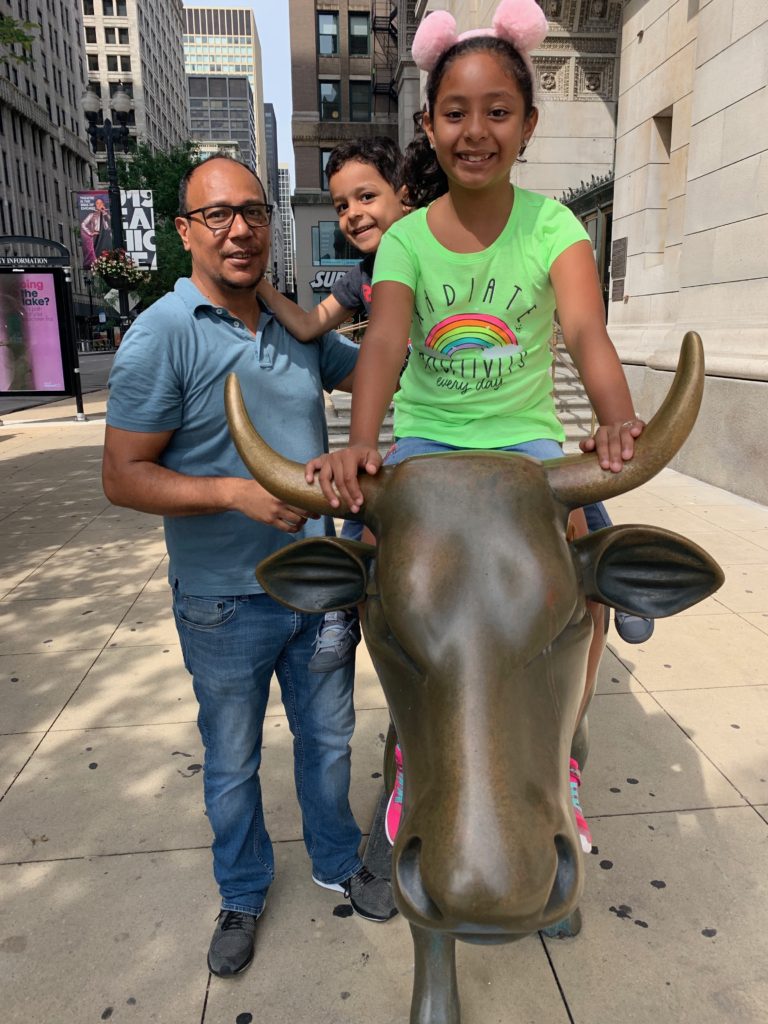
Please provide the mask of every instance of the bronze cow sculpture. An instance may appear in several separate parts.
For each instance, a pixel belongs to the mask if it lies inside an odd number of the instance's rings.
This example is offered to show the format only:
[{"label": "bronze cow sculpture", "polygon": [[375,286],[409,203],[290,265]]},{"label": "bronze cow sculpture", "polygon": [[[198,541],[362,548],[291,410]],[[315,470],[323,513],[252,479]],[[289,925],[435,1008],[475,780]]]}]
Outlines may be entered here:
[{"label": "bronze cow sculpture", "polygon": [[[360,514],[377,538],[376,546],[334,538],[311,539],[290,545],[258,566],[258,576],[267,592],[290,607],[312,612],[347,607],[366,599],[362,628],[397,730],[405,767],[405,805],[392,859],[395,902],[412,929],[416,966],[410,1024],[460,1024],[455,966],[455,940],[502,944],[573,916],[581,893],[583,869],[568,786],[569,755],[577,730],[585,748],[583,715],[587,654],[593,629],[587,599],[653,618],[673,614],[705,598],[722,584],[722,572],[706,553],[683,537],[654,527],[616,526],[570,541],[566,529],[569,510],[634,489],[661,470],[681,446],[695,421],[704,384],[703,351],[698,335],[687,334],[670,394],[638,441],[635,456],[618,475],[601,470],[593,453],[542,462],[518,454],[480,451],[419,456],[360,479],[366,501]],[[235,377],[227,381],[226,402],[231,432],[244,463],[263,487],[295,506],[323,514],[349,514],[328,507],[318,487],[306,484],[303,467],[282,458],[266,446],[251,424]]]}]

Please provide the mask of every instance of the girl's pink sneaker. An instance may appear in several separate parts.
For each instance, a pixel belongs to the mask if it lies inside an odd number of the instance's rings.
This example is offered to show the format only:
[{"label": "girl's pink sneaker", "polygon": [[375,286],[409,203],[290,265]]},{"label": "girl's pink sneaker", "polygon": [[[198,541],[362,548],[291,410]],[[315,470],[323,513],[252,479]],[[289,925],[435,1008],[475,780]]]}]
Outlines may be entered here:
[{"label": "girl's pink sneaker", "polygon": [[585,853],[591,852],[592,846],[592,839],[590,830],[582,811],[579,798],[579,788],[581,783],[581,779],[579,765],[575,759],[570,758],[570,788],[576,823],[582,848]]},{"label": "girl's pink sneaker", "polygon": [[402,815],[403,793],[404,783],[402,754],[399,744],[396,744],[394,753],[395,765],[395,778],[393,788],[387,805],[385,817],[385,833],[389,843],[393,846],[398,831]]}]

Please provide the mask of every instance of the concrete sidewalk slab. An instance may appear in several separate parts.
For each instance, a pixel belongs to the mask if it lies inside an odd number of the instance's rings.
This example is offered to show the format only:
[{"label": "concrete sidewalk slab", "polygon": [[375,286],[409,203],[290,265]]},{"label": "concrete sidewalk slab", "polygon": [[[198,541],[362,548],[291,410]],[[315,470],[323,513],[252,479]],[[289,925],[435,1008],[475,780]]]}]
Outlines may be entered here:
[{"label": "concrete sidewalk slab", "polygon": [[[3,1024],[43,1019],[69,1024],[106,1021],[231,1024],[241,1015],[272,1024],[401,1024],[407,1019],[412,979],[412,942],[402,919],[380,926],[333,914],[343,900],[312,885],[294,790],[290,736],[276,683],[268,705],[263,773],[266,815],[275,843],[277,871],[251,969],[229,983],[208,977],[204,958],[218,907],[201,796],[201,745],[195,724],[196,706],[172,624],[159,519],[107,505],[99,485],[103,422],[74,423],[68,410],[40,407],[30,422],[0,426],[0,795],[0,938]],[[611,626],[590,716],[592,748],[580,796],[597,844],[587,863],[583,934],[576,940],[542,942],[537,936],[503,948],[458,947],[464,1024],[714,1024],[723,1020],[759,1024],[767,1018],[765,845],[768,839],[765,739],[768,649],[768,509],[667,469],[643,488],[607,503],[616,522],[656,523],[689,536],[721,561],[728,583],[719,593],[674,619],[660,621],[647,644],[626,645]],[[389,716],[366,650],[358,650],[352,804],[366,830],[381,793],[382,752]]]},{"label": "concrete sidewalk slab", "polygon": [[[403,1024],[408,1019],[413,978],[412,943],[407,925],[400,916],[382,926],[347,915],[349,908],[338,894],[322,891],[311,882],[309,865],[303,847],[295,842],[279,847],[276,879],[257,933],[257,951],[252,967],[240,977],[228,981],[212,978],[205,1018],[206,1024],[231,1024],[241,1015],[251,1014],[253,1021],[311,1024]],[[457,964],[464,1024],[506,1024],[513,1021],[545,1021],[549,1024],[568,1024],[568,1018],[539,938],[530,937],[512,945],[499,947],[457,946]]]},{"label": "concrete sidewalk slab", "polygon": [[639,693],[600,695],[595,698],[589,712],[591,746],[588,767],[584,774],[581,798],[590,815],[637,814],[695,808],[739,805],[744,802],[738,791],[704,758],[652,695]]},{"label": "concrete sidewalk slab", "polygon": [[0,975],[3,979],[3,1021],[7,1024],[46,1020],[60,1024],[85,1024],[107,1020],[120,1024],[185,1024],[203,1019],[208,975],[192,937],[213,930],[210,854],[208,849],[0,866]]},{"label": "concrete sidewalk slab", "polygon": [[589,869],[583,904],[584,929],[578,940],[546,940],[555,969],[566,994],[573,1021],[582,1024],[746,1024],[763,1024],[768,1004],[768,983],[764,969],[764,923],[767,894],[765,870],[766,823],[750,808],[694,811],[680,814],[623,816],[593,820],[593,830],[599,837],[599,851],[588,859]]},{"label": "concrete sidewalk slab", "polygon": [[69,702],[97,657],[98,650],[38,654],[17,654],[0,656],[0,706],[2,710],[0,721],[0,734],[29,732],[47,730]]},{"label": "concrete sidewalk slab", "polygon": [[[656,622],[653,637],[641,645],[628,645],[618,637],[612,638],[610,646],[627,670],[650,692],[675,689],[690,689],[729,686],[757,685],[765,680],[765,642],[752,623],[739,615],[720,614],[680,616]],[[727,647],[731,650],[727,671],[713,671],[711,649]]]}]

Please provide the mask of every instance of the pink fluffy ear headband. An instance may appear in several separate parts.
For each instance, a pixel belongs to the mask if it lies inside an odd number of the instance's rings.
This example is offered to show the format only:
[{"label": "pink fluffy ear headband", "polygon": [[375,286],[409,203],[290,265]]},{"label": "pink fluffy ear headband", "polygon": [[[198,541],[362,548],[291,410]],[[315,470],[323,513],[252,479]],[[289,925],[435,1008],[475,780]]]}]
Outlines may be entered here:
[{"label": "pink fluffy ear headband", "polygon": [[455,20],[449,12],[441,10],[432,12],[423,19],[414,37],[412,51],[414,61],[420,69],[428,72],[432,70],[444,52],[460,41],[477,36],[494,36],[510,42],[524,57],[542,42],[548,32],[548,22],[541,8],[535,0],[501,0],[496,10],[491,29],[474,29],[458,34]]}]

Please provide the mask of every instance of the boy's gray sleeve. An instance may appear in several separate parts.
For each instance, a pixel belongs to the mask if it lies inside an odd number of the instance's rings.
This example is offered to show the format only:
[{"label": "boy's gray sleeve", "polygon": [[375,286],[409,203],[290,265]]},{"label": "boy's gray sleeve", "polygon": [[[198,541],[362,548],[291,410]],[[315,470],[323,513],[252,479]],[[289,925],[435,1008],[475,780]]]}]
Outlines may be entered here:
[{"label": "boy's gray sleeve", "polygon": [[323,389],[330,392],[354,370],[359,352],[359,346],[345,338],[336,331],[329,331],[318,339],[320,350],[320,376]]},{"label": "boy's gray sleeve", "polygon": [[364,308],[361,292],[362,286],[362,277],[360,266],[356,265],[349,270],[346,274],[335,282],[331,289],[331,294],[339,304],[352,311]]}]

